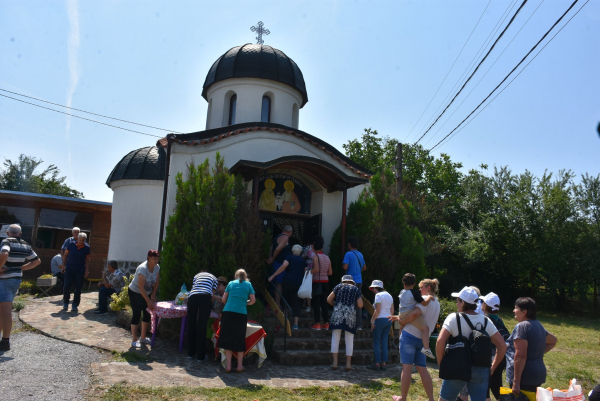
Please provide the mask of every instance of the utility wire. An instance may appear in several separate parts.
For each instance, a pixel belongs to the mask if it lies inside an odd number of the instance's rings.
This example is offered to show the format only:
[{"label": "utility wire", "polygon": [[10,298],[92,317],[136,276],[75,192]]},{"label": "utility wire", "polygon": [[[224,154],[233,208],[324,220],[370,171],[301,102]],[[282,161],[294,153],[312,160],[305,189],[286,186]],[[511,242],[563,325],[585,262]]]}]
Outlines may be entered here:
[{"label": "utility wire", "polygon": [[0,92],[1,91],[9,93],[27,98],[57,106],[66,108],[74,110],[81,112],[119,121],[131,124],[142,126],[149,128],[165,131],[170,133],[174,133],[183,134],[183,133],[171,130],[165,129],[133,122],[103,115],[83,110],[63,105],[37,98],[10,91],[5,89],[0,88]]},{"label": "utility wire", "polygon": [[464,71],[453,86],[444,99],[424,126],[420,129],[421,133],[434,119],[443,108],[447,102],[464,81],[463,78],[466,78],[471,70],[471,67],[474,67],[480,55],[484,52],[488,45],[499,30],[504,22],[508,18],[509,14],[514,8],[518,0],[511,0],[511,2],[500,17],[497,23],[496,23],[483,43]]},{"label": "utility wire", "polygon": [[544,2],[546,0],[542,0],[542,1],[519,30],[502,52],[475,85],[463,100],[448,118],[444,123],[428,140],[425,144],[426,145],[438,134],[449,121],[454,114],[459,110],[462,105],[470,96],[476,88],[487,75],[489,72],[510,46],[540,7]]},{"label": "utility wire", "polygon": [[[552,26],[536,44],[510,72],[470,114],[449,133],[430,149],[430,153],[449,137],[474,113],[478,110],[481,106],[510,76],[525,60],[549,34],[554,28],[566,15],[575,5],[580,0],[575,0],[565,12]],[[508,87],[546,47],[568,24],[587,4],[590,1],[588,0],[583,5],[561,28],[540,50],[523,68],[491,101],[487,103],[485,107],[474,117],[468,122],[472,121]]]},{"label": "utility wire", "polygon": [[494,48],[499,41],[515,19],[528,0],[523,0],[522,4],[517,10],[504,29],[500,34],[491,47],[472,73],[442,112],[431,125],[422,135],[416,142],[417,145],[422,138],[426,135],[448,109],[450,106],[460,94],[465,87],[472,78],[479,68],[487,58]]},{"label": "utility wire", "polygon": [[150,136],[158,138],[164,138],[161,136],[153,135],[121,127],[109,124],[94,120],[68,113],[32,103],[19,99],[12,97],[6,95],[0,94],[0,96],[4,97],[24,103],[52,111],[74,117],[89,121],[108,126],[119,129],[136,133],[143,135]]},{"label": "utility wire", "polygon": [[476,24],[469,36],[465,42],[461,50],[439,86],[419,118],[410,131],[406,137],[404,141],[410,136],[414,129],[420,121],[423,116],[428,109],[437,94],[446,80],[463,51],[467,44],[471,38],[474,32],[488,8],[492,0],[489,0],[488,4],[483,11]]}]

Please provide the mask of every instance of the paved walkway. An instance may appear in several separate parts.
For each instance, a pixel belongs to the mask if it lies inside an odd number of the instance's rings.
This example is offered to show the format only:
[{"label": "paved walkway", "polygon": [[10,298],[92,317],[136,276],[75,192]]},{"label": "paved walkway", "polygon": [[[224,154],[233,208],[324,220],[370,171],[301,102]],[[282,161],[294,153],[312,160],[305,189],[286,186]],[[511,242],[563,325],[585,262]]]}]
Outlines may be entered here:
[{"label": "paved walkway", "polygon": [[130,347],[131,337],[129,331],[116,325],[116,316],[113,312],[103,316],[97,316],[93,314],[97,300],[97,293],[83,294],[78,314],[62,311],[62,301],[60,297],[52,297],[31,301],[21,313],[20,318],[26,323],[52,337],[93,347],[121,352],[130,351],[151,357],[154,362],[112,362],[92,364],[92,371],[100,385],[111,385],[126,381],[133,385],[172,386],[196,386],[217,388],[252,384],[284,388],[293,388],[313,386],[329,387],[334,386],[344,386],[392,377],[399,378],[401,369],[399,364],[391,365],[385,374],[369,370],[364,366],[355,366],[352,372],[341,370],[333,371],[327,366],[282,366],[267,360],[259,370],[255,365],[246,366],[246,372],[239,374],[226,374],[220,364],[214,361],[199,363],[195,360],[188,359],[185,353],[179,355],[176,342],[162,341],[158,336],[152,350],[145,346],[138,351]]}]

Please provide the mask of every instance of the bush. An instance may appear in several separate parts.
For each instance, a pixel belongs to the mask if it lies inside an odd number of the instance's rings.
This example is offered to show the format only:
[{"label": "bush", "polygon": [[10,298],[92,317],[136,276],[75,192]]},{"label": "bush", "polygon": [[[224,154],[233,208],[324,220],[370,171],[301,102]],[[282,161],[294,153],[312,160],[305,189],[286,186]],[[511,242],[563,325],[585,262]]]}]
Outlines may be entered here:
[{"label": "bush", "polygon": [[41,279],[49,279],[53,278],[53,275],[51,274],[44,274],[39,277]]},{"label": "bush", "polygon": [[20,290],[31,290],[35,285],[34,281],[28,280],[22,280],[19,287]]},{"label": "bush", "polygon": [[241,268],[245,269],[257,293],[261,291],[264,285],[265,262],[267,258],[268,240],[263,232],[261,222],[252,204],[252,199],[241,177],[236,177],[230,174],[224,164],[223,158],[217,153],[214,166],[210,169],[208,159],[198,166],[192,161],[188,164],[185,180],[180,172],[176,177],[176,207],[167,224],[165,240],[163,246],[160,277],[161,295],[162,299],[174,299],[183,283],[191,289],[193,277],[202,269],[206,269],[215,275],[233,279],[235,271]]},{"label": "bush", "polygon": [[123,277],[124,281],[124,285],[122,290],[117,294],[111,294],[112,301],[109,306],[111,310],[117,312],[123,309],[127,306],[130,306],[130,301],[128,293],[128,289],[129,285],[133,279],[133,275]]},{"label": "bush", "polygon": [[440,304],[440,312],[436,326],[434,330],[439,333],[442,327],[443,323],[449,314],[457,312],[456,303],[454,299],[443,298],[439,297],[438,300]]},{"label": "bush", "polygon": [[264,315],[264,306],[260,300],[256,298],[256,302],[254,304],[247,307],[248,319],[258,321],[256,322],[261,323],[263,319]]}]

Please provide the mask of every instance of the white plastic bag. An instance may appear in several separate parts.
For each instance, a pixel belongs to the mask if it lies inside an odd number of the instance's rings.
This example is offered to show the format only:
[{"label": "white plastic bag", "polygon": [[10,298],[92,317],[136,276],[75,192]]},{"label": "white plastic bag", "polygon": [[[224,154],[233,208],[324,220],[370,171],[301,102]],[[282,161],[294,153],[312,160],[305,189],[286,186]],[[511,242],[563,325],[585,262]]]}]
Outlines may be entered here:
[{"label": "white plastic bag", "polygon": [[551,391],[550,390],[539,387],[537,389],[536,397],[537,401],[583,401],[584,399],[583,392],[581,386],[577,384],[576,378],[570,381],[569,389],[567,391],[563,391],[555,389]]},{"label": "white plastic bag", "polygon": [[312,297],[312,274],[310,271],[306,271],[301,285],[298,292],[298,297],[302,299],[311,299]]}]

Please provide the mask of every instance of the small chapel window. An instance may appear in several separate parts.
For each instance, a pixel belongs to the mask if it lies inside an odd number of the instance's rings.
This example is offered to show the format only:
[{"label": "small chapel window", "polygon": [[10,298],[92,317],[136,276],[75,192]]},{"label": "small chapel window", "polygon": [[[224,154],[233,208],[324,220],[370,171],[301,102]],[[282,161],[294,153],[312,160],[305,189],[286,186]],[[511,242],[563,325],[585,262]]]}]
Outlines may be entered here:
[{"label": "small chapel window", "polygon": [[228,125],[234,125],[235,123],[236,112],[237,94],[236,96],[235,94],[231,96],[230,101],[229,114]]},{"label": "small chapel window", "polygon": [[262,99],[262,101],[261,122],[271,122],[271,101],[270,97],[265,95]]}]

